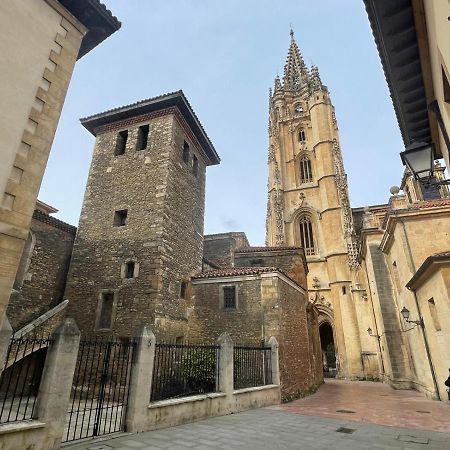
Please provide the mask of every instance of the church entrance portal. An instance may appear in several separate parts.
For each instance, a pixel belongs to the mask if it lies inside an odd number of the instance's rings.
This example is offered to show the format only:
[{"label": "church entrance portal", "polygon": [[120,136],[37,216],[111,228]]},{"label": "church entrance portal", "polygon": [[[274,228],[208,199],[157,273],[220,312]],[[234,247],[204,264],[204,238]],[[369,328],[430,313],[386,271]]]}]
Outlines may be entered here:
[{"label": "church entrance portal", "polygon": [[332,378],[336,377],[336,355],[333,334],[333,330],[331,324],[328,322],[323,322],[319,328],[321,345],[322,353],[322,359],[323,365],[324,377],[328,378]]}]

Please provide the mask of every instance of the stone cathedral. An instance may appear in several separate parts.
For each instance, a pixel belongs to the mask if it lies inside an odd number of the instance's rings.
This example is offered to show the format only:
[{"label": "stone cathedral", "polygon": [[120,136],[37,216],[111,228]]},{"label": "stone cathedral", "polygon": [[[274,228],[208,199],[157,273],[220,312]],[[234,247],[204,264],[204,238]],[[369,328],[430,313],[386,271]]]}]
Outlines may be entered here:
[{"label": "stone cathedral", "polygon": [[267,246],[299,246],[304,248],[309,268],[308,285],[325,319],[332,321],[335,332],[336,346],[339,350],[339,371],[341,376],[364,376],[361,358],[361,345],[352,282],[357,267],[355,234],[348,194],[346,176],[340,149],[338,128],[333,105],[327,87],[322,83],[318,68],[313,66],[310,70],[306,67],[291,30],[291,40],[283,79],[276,78],[274,89],[270,93],[269,120],[269,150],[268,163],[269,167],[266,242]]}]

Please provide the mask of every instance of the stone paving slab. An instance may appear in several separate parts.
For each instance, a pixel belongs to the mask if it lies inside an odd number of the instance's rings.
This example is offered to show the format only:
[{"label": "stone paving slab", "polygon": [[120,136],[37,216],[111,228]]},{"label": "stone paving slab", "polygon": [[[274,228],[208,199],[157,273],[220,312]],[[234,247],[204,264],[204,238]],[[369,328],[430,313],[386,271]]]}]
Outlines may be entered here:
[{"label": "stone paving slab", "polygon": [[[91,440],[67,447],[71,450],[151,450],[166,449],[171,450],[182,449],[209,450],[213,449],[234,450],[238,449],[253,450],[318,449],[355,450],[400,450],[412,450],[416,449],[429,450],[450,450],[450,433],[385,426],[374,424],[296,414],[265,408],[227,416],[213,418],[181,426],[137,434],[129,434],[112,438],[101,442]],[[342,428],[348,432],[337,432]]]}]

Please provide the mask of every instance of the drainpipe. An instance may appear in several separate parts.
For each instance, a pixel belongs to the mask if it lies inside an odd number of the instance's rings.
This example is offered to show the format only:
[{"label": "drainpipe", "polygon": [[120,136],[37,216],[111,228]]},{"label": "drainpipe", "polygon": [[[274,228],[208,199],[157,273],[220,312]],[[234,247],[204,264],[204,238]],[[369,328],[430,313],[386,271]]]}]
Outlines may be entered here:
[{"label": "drainpipe", "polygon": [[[434,386],[437,399],[441,400],[438,387],[436,374],[433,365],[429,346],[422,315],[421,312],[420,307],[415,290],[411,288],[408,289],[413,292],[416,307],[419,318],[419,323],[424,341],[427,357],[429,364]],[[406,232],[406,228],[403,220],[399,220],[402,226],[408,252],[408,254],[411,266],[415,274],[416,271],[414,261],[412,257],[412,253],[408,237]]]}]

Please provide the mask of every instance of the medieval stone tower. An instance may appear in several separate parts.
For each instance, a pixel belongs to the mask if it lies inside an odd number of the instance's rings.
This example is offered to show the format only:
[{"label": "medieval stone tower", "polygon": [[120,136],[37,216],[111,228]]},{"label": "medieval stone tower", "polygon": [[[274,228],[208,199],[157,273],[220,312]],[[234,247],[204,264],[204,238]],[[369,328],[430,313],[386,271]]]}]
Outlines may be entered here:
[{"label": "medieval stone tower", "polygon": [[133,335],[143,324],[149,324],[157,332],[173,338],[186,336],[189,281],[191,275],[200,271],[202,266],[205,187],[206,166],[219,163],[219,157],[182,91],[165,95],[108,111],[82,120],[82,124],[96,137],[96,141],[66,288],[65,297],[69,299],[68,315],[75,318],[83,333],[103,332],[123,336]]},{"label": "medieval stone tower", "polygon": [[[359,285],[353,282],[354,270],[357,266],[352,214],[349,202],[346,176],[340,149],[338,130],[334,109],[327,87],[322,83],[317,66],[307,68],[300,53],[292,31],[291,38],[283,79],[276,78],[274,89],[270,91],[269,118],[269,158],[268,199],[266,233],[266,244],[270,246],[300,246],[304,248],[309,269],[308,280],[310,300],[314,302],[321,312],[321,322],[329,326],[336,354],[338,375],[344,377],[359,377],[364,375],[357,300]],[[372,348],[374,341],[367,344]]]}]

